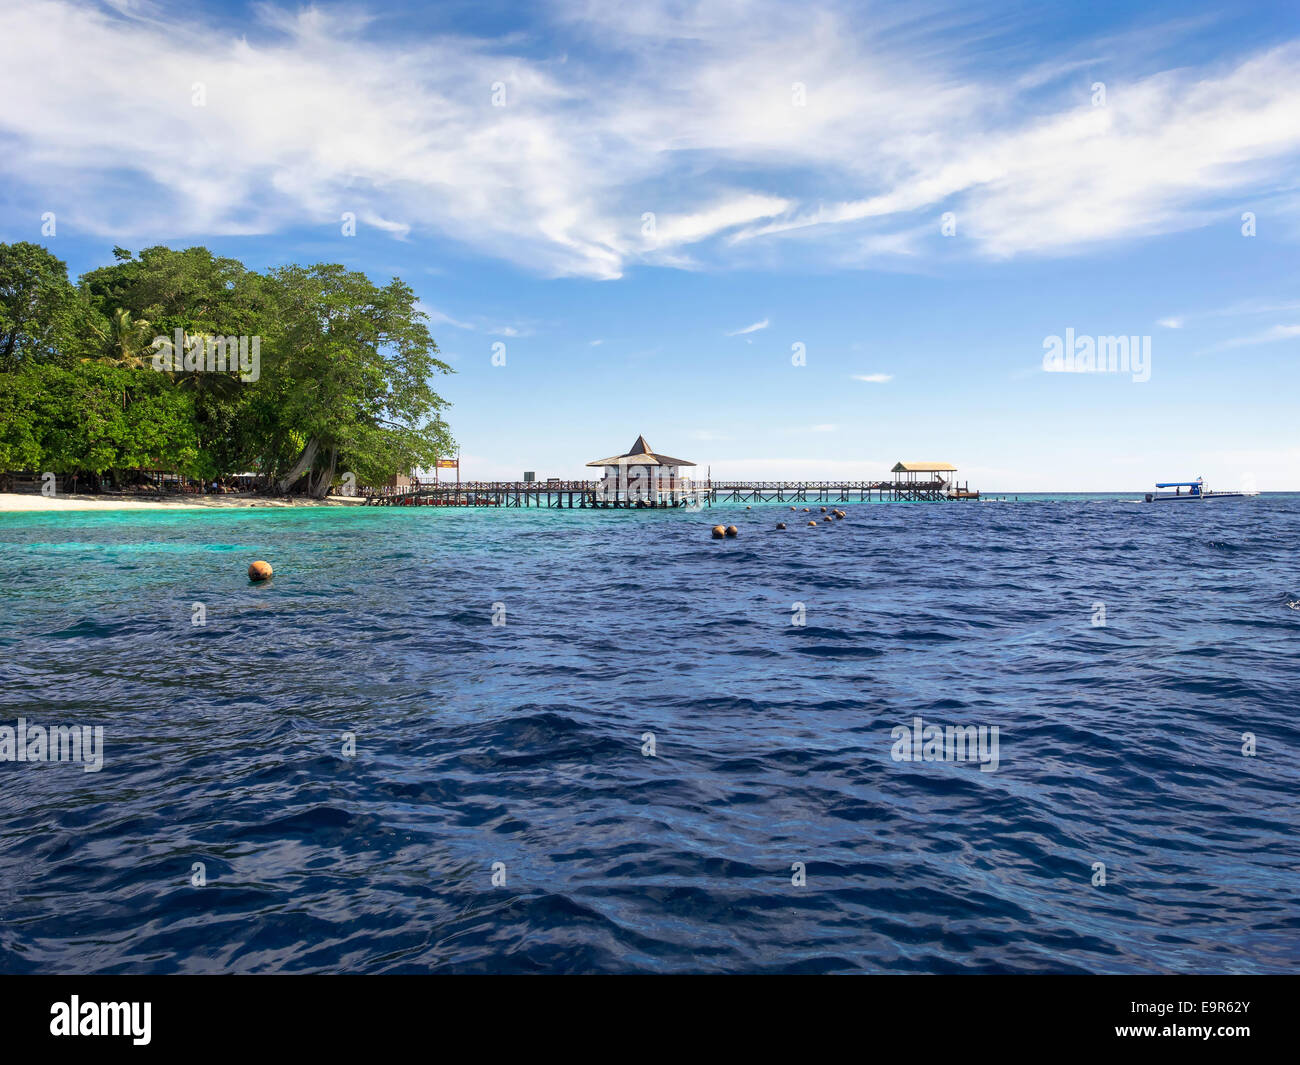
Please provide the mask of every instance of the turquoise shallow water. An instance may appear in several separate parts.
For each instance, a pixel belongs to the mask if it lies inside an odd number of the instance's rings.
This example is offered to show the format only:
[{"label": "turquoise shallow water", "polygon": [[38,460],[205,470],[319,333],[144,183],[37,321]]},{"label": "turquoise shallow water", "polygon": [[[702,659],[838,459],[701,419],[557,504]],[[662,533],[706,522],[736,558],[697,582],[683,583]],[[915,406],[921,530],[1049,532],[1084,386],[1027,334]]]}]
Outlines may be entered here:
[{"label": "turquoise shallow water", "polygon": [[[1300,496],[1186,507],[1138,507],[1128,495],[978,504],[849,505],[847,521],[810,530],[785,507],[720,506],[704,513],[317,509],[0,516],[0,721],[104,726],[104,767],[0,762],[0,969],[7,971],[1282,971],[1300,961],[1300,921],[1293,900],[1296,839]],[[893,731],[920,714],[927,722],[999,727],[999,766],[893,759]],[[275,580],[253,587],[243,573],[254,557],[274,562]],[[741,526],[737,541],[708,539],[715,521]],[[1242,756],[1243,733],[1257,737],[1256,757]]]}]

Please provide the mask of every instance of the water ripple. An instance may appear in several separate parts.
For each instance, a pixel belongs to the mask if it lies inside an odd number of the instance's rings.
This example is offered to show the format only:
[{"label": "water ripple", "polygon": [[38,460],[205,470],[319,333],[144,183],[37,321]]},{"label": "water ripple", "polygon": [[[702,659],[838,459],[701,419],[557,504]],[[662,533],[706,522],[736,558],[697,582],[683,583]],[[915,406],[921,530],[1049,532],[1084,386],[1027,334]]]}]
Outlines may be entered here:
[{"label": "water ripple", "polygon": [[[1237,505],[1152,509],[1109,500],[927,506],[851,506],[833,533],[799,524],[785,507],[718,507],[708,514],[286,510],[0,516],[0,723],[102,725],[104,768],[0,762],[0,971],[131,972],[304,971],[1277,972],[1300,963],[1300,919],[1295,910],[1300,595],[1294,581],[1300,498],[1275,496]],[[897,731],[918,718],[938,726],[998,727],[998,764],[894,759]],[[242,569],[256,556],[274,561],[275,580],[252,587]],[[710,541],[713,522],[740,526],[737,541]]]}]

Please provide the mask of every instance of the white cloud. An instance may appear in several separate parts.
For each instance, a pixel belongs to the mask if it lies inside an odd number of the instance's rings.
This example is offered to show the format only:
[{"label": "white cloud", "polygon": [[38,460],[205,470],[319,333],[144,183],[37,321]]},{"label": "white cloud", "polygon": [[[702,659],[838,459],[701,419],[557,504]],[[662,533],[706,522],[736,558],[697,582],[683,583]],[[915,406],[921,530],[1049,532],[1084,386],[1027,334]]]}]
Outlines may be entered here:
[{"label": "white cloud", "polygon": [[1231,348],[1257,345],[1292,339],[1300,337],[1300,325],[1292,324],[1278,324],[1265,331],[1245,337],[1234,338],[1224,342],[1220,347],[1225,348]]},{"label": "white cloud", "polygon": [[430,323],[434,325],[445,324],[461,330],[473,331],[475,326],[467,322],[457,320],[447,313],[432,307],[422,301],[417,301],[417,310],[422,311],[428,318]]},{"label": "white cloud", "polygon": [[1165,328],[1174,329],[1178,329],[1182,328],[1184,324],[1184,320],[1179,317],[1168,317],[1157,320],[1157,325]]},{"label": "white cloud", "polygon": [[791,201],[781,198],[743,193],[739,193],[706,209],[689,215],[656,217],[656,227],[649,241],[652,247],[685,245],[698,242],[717,233],[748,223],[780,214],[792,206]]},{"label": "white cloud", "polygon": [[520,337],[530,335],[529,330],[519,326],[492,323],[481,321],[477,322],[459,319],[422,301],[417,301],[417,309],[427,315],[430,323],[434,325],[448,325],[457,329],[474,332],[480,332],[492,335],[510,337]]},{"label": "white cloud", "polygon": [[727,336],[739,336],[753,333],[766,328],[770,325],[769,320],[765,318],[748,326],[726,333]]},{"label": "white cloud", "polygon": [[[530,37],[489,40],[443,34],[395,37],[363,9],[256,7],[260,22],[231,29],[133,0],[114,0],[115,9],[64,0],[7,0],[0,12],[3,41],[0,169],[13,202],[62,204],[59,221],[118,240],[271,233],[306,224],[337,235],[342,212],[400,239],[440,236],[544,274],[615,278],[634,262],[691,270],[805,253],[820,263],[904,263],[934,246],[940,211],[955,212],[961,249],[986,257],[1073,252],[1096,244],[1237,219],[1240,206],[1285,185],[1300,151],[1300,46],[1295,41],[1216,65],[1161,70],[1122,40],[1100,49],[1127,77],[1108,86],[1106,107],[1090,107],[1085,84],[1089,43],[1044,65],[980,67],[985,29],[960,11],[920,22],[883,8],[865,19],[856,5],[647,1],[630,10],[561,0],[539,26],[549,48]],[[506,107],[492,107],[491,85],[504,84]],[[191,103],[195,82],[205,86],[206,106]],[[806,87],[805,107],[791,101],[796,81]],[[656,215],[653,235],[641,232],[646,211]]]},{"label": "white cloud", "polygon": [[893,374],[877,373],[870,374],[856,374],[851,376],[855,380],[870,383],[885,383],[893,379]]}]

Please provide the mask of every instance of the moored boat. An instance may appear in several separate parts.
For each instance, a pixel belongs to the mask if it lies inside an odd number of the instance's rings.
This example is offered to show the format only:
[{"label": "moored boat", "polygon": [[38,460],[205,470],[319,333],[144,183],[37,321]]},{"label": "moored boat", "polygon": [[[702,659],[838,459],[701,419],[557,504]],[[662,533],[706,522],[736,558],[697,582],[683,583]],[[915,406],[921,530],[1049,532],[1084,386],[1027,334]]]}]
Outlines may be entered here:
[{"label": "moored boat", "polygon": [[[1212,491],[1205,487],[1203,477],[1191,482],[1164,482],[1156,484],[1157,492],[1145,494],[1145,502],[1202,502],[1212,500],[1245,498],[1259,494],[1255,492],[1233,491]],[[1174,492],[1160,491],[1162,489],[1174,489]]]}]

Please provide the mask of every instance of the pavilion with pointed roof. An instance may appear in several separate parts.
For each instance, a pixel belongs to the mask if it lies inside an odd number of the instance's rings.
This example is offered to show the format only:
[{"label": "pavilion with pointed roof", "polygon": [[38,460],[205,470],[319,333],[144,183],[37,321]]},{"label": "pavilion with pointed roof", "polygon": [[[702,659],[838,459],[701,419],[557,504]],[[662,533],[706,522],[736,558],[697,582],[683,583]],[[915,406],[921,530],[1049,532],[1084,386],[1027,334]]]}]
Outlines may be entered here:
[{"label": "pavilion with pointed roof", "polygon": [[683,468],[693,468],[696,463],[654,452],[641,434],[626,453],[588,462],[587,466],[604,468],[604,477],[597,487],[597,499],[607,505],[624,506],[677,506],[698,501],[704,489],[696,487],[690,479],[682,477],[679,472]]},{"label": "pavilion with pointed roof", "polygon": [[693,462],[662,455],[653,452],[643,435],[639,435],[629,451],[623,454],[589,462],[588,467],[613,467],[638,465],[676,468],[696,466]]}]

